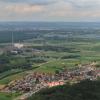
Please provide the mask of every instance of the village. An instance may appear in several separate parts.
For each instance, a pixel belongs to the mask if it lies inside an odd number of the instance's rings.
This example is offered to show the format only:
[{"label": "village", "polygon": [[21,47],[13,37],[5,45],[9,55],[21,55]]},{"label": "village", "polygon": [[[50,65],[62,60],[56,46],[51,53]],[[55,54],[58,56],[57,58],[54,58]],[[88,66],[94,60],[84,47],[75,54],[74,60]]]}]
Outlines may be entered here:
[{"label": "village", "polygon": [[59,73],[52,74],[48,73],[47,75],[47,73],[43,73],[35,72],[25,76],[21,79],[19,80],[15,80],[11,82],[0,91],[2,92],[6,92],[11,93],[9,92],[13,93],[18,92],[25,93],[34,92],[38,90],[40,90],[44,88],[48,88],[60,85],[63,85],[67,83],[68,82],[72,84],[79,82],[82,80],[87,80],[85,79],[93,80],[97,80],[100,76],[100,69],[95,67],[93,66],[95,65],[89,64],[85,65],[82,65],[76,68],[72,69],[62,69],[64,70],[57,72]]}]

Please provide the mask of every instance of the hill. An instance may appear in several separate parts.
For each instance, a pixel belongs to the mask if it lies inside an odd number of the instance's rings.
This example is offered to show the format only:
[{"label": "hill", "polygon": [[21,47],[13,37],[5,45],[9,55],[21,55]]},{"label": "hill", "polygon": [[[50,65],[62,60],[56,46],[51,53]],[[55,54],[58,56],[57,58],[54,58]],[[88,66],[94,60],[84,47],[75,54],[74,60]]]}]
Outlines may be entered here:
[{"label": "hill", "polygon": [[94,81],[86,80],[84,81],[83,81],[79,83],[71,85],[67,85],[55,87],[48,89],[43,90],[38,93],[37,93],[28,99],[29,100],[100,100],[100,81]]}]

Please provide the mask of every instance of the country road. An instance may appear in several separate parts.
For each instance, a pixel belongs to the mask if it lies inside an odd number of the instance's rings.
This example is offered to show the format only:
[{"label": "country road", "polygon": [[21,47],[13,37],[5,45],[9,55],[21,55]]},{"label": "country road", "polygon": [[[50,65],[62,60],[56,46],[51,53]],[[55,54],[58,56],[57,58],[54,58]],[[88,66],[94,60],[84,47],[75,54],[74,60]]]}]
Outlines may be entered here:
[{"label": "country road", "polygon": [[25,100],[30,97],[34,94],[38,92],[42,89],[46,87],[44,86],[40,86],[42,87],[35,90],[36,91],[31,91],[20,96],[12,100]]}]

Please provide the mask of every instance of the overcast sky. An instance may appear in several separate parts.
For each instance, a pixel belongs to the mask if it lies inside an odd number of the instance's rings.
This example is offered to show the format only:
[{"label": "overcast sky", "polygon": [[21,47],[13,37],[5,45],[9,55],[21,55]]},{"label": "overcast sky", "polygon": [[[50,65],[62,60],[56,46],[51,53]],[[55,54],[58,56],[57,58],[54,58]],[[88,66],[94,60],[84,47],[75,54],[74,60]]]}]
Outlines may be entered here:
[{"label": "overcast sky", "polygon": [[0,21],[73,21],[100,21],[100,0],[0,0]]}]

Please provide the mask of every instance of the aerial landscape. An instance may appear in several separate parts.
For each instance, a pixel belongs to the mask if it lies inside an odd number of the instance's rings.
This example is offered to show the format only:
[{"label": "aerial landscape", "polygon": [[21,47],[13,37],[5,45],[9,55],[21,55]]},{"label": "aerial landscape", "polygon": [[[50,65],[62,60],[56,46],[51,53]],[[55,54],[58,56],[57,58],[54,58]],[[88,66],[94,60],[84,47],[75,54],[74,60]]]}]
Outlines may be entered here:
[{"label": "aerial landscape", "polygon": [[100,17],[99,12],[100,6],[100,0],[77,0],[76,2],[73,0],[39,0],[41,1],[34,0],[21,0],[23,1],[17,0],[0,0],[0,6],[1,10],[0,11],[0,100],[100,100]]}]

